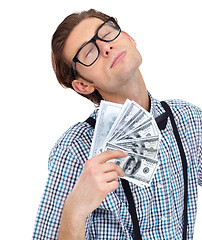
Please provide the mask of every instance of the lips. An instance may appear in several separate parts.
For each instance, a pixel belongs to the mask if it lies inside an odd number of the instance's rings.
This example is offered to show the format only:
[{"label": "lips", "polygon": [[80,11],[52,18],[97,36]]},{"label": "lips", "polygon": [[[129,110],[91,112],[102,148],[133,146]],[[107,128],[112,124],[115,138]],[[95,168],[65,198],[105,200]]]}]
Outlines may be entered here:
[{"label": "lips", "polygon": [[112,68],[118,64],[125,56],[126,55],[126,51],[122,51],[124,52],[121,52],[114,58],[112,63],[110,67],[111,68]]}]

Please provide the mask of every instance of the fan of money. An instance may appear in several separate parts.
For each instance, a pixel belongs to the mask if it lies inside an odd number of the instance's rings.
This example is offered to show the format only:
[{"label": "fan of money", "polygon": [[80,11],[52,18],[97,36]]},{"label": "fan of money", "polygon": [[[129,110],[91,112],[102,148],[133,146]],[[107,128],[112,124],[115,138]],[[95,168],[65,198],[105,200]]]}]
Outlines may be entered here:
[{"label": "fan of money", "polygon": [[125,175],[123,178],[139,186],[149,186],[158,167],[159,163],[157,156],[161,135],[155,120],[152,115],[135,102],[127,99],[124,105],[114,103],[106,101],[101,101],[100,107],[97,119],[93,138],[90,153],[90,158],[106,150],[120,150],[128,152],[128,157],[110,160],[114,162],[122,168]]}]

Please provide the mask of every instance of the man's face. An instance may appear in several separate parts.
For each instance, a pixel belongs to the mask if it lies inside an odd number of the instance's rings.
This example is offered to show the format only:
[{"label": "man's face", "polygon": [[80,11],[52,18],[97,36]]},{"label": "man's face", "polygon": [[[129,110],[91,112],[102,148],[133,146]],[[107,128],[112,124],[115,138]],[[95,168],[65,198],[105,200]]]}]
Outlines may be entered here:
[{"label": "man's face", "polygon": [[[130,88],[135,84],[134,80],[142,60],[141,56],[136,48],[136,44],[132,38],[125,33],[122,32],[114,41],[110,42],[104,42],[100,40],[96,40],[97,45],[100,51],[99,57],[95,63],[89,67],[87,67],[77,62],[76,65],[76,70],[86,79],[92,82],[91,86],[99,91],[102,96],[105,100],[112,100],[112,97],[118,96],[129,88]],[[87,18],[78,24],[72,31],[65,43],[63,53],[65,58],[70,65],[72,64],[72,60],[75,55],[82,45],[87,42],[95,35],[96,31],[103,21],[97,18]]]},{"label": "man's face", "polygon": [[128,160],[127,166],[124,171],[125,173],[129,175],[133,173],[134,171],[135,166],[136,168],[136,164],[137,162],[135,158],[131,158],[133,159]]}]

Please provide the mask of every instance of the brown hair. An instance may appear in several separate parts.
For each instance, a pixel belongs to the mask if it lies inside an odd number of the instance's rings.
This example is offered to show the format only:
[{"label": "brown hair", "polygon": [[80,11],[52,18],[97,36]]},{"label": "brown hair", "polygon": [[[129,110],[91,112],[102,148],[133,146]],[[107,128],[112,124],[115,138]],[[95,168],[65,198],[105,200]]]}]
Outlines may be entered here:
[{"label": "brown hair", "polygon": [[[75,26],[81,22],[84,19],[91,17],[95,17],[100,19],[104,21],[108,20],[111,17],[94,9],[90,9],[90,10],[77,13],[74,13],[66,17],[63,21],[58,27],[53,35],[52,40],[52,62],[53,68],[57,78],[58,82],[64,87],[73,89],[72,84],[72,82],[74,79],[72,75],[72,67],[68,64],[66,62],[63,56],[63,50],[64,44],[66,40]],[[101,100],[102,100],[102,96],[100,94],[96,89],[94,92],[88,95],[80,94],[81,95],[91,100],[95,105],[99,105]]]}]

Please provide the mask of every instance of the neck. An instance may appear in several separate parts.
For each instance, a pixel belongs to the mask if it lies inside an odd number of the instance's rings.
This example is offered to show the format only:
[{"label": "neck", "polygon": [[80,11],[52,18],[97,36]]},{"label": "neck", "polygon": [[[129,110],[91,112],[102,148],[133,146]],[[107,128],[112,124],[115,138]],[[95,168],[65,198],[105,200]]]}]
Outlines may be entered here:
[{"label": "neck", "polygon": [[141,72],[138,70],[135,77],[131,82],[131,83],[122,87],[120,91],[115,94],[111,95],[108,97],[103,96],[104,99],[108,101],[114,102],[122,104],[126,101],[126,99],[132,100],[139,104],[141,106],[146,110],[149,111],[150,109],[150,102],[148,94],[145,83],[142,76]]},{"label": "neck", "polygon": [[150,100],[146,86],[144,81],[140,72],[139,72],[141,80],[140,80],[139,84],[136,89],[135,94],[137,95],[134,95],[134,99],[132,99],[136,102],[145,109],[145,110],[150,111]]}]

